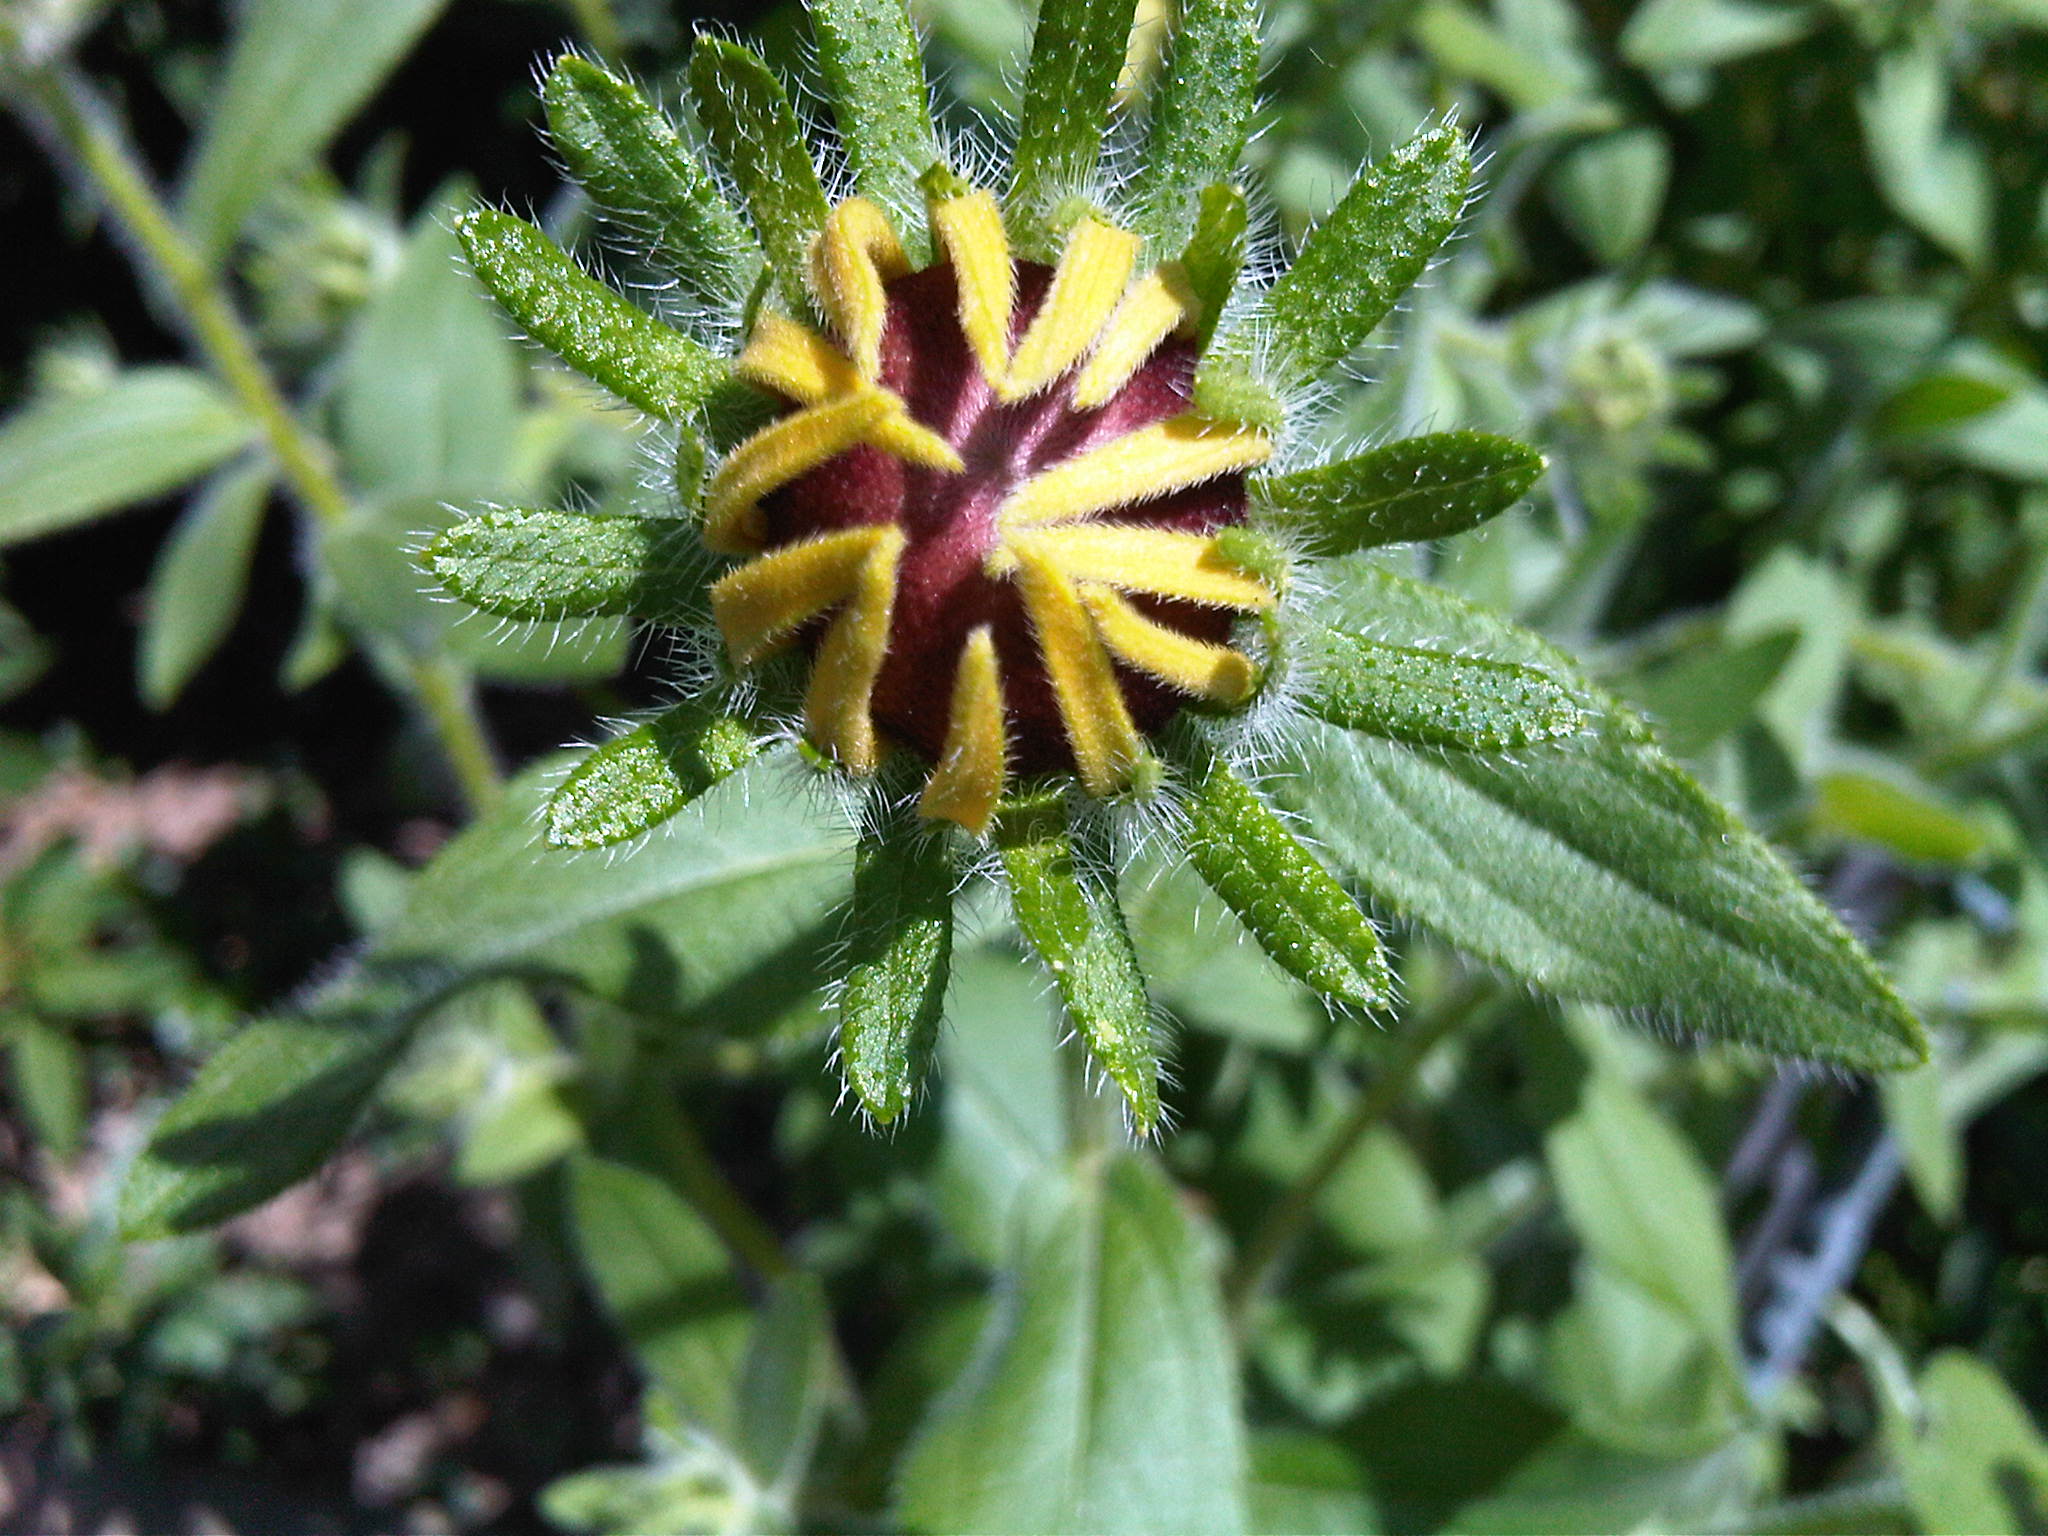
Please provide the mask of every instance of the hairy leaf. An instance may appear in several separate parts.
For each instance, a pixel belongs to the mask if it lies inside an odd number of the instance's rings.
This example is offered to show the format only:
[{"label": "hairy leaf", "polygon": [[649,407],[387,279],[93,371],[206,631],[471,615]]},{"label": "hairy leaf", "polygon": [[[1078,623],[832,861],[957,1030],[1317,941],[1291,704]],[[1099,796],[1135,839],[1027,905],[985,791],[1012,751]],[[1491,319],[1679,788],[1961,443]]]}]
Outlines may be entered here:
[{"label": "hairy leaf", "polygon": [[1417,136],[1361,172],[1336,208],[1309,236],[1293,266],[1268,295],[1279,366],[1289,384],[1309,381],[1347,357],[1378,325],[1423,272],[1429,260],[1455,228],[1471,184],[1471,160],[1462,134],[1446,125]]},{"label": "hairy leaf", "polygon": [[1197,772],[1184,808],[1189,819],[1188,858],[1274,961],[1319,994],[1356,1009],[1385,1006],[1391,996],[1391,980],[1378,935],[1357,904],[1261,801],[1256,792],[1221,760],[1212,758]]},{"label": "hairy leaf", "polygon": [[1149,1133],[1158,1119],[1157,1060],[1146,992],[1109,874],[1093,860],[1078,856],[1065,822],[1065,807],[1056,797],[1028,802],[1000,813],[997,836],[1019,927],[1051,972],[1069,1017],[1103,1070],[1123,1092],[1140,1135]]},{"label": "hairy leaf", "polygon": [[702,406],[728,375],[727,365],[710,351],[658,321],[586,273],[540,230],[513,216],[491,209],[474,209],[460,218],[455,228],[475,272],[511,316],[572,367],[645,413],[678,421]]},{"label": "hairy leaf", "polygon": [[800,125],[780,81],[758,55],[737,44],[707,36],[698,37],[688,65],[692,93],[715,154],[736,183],[785,301],[802,314],[811,303],[805,285],[810,246],[830,211]]},{"label": "hairy leaf", "polygon": [[1245,1528],[1244,1434],[1229,1339],[1206,1243],[1170,1186],[1150,1162],[1122,1154],[1102,1173],[1033,1185],[1010,1291],[1017,1305],[996,1309],[978,1370],[934,1408],[903,1472],[900,1516],[911,1530],[995,1532],[1230,1532]]},{"label": "hairy leaf", "polygon": [[559,848],[590,849],[625,842],[672,818],[695,799],[751,761],[762,748],[757,736],[747,722],[696,701],[675,707],[588,753],[549,799],[546,814],[547,840]]},{"label": "hairy leaf", "polygon": [[1574,735],[1586,726],[1589,715],[1571,689],[1551,676],[1522,664],[1352,637],[1308,621],[1299,627],[1318,652],[1303,703],[1314,715],[1335,725],[1420,746],[1479,752],[1513,750]]},{"label": "hairy leaf", "polygon": [[1219,0],[1213,4],[1183,6],[1153,100],[1147,141],[1129,196],[1136,211],[1136,228],[1150,240],[1155,255],[1169,255],[1185,241],[1196,226],[1197,201],[1206,187],[1233,177],[1248,138],[1257,91],[1259,60],[1259,6],[1256,0]]},{"label": "hairy leaf", "polygon": [[735,305],[744,300],[760,268],[760,250],[709,174],[658,108],[630,84],[586,58],[567,54],[552,69],[542,90],[552,140],[571,172],[599,204],[620,216],[654,265],[677,279],[687,292],[715,304]]},{"label": "hairy leaf", "polygon": [[1085,192],[1096,170],[1115,87],[1126,60],[1137,0],[1049,0],[1039,10],[1021,105],[1008,203],[1013,225],[1022,237],[1027,253],[1042,259],[1053,255],[1059,233],[1050,222],[1060,201]]},{"label": "hairy leaf", "polygon": [[162,365],[126,371],[105,389],[88,395],[59,397],[34,404],[0,424],[0,547],[58,531],[174,489],[228,458],[252,440],[254,425],[208,378],[190,370]]},{"label": "hairy leaf", "polygon": [[1384,544],[1449,537],[1485,522],[1519,501],[1543,473],[1546,460],[1534,449],[1505,437],[1459,430],[1409,438],[1334,464],[1255,481],[1253,495],[1271,509],[1269,520],[1297,534],[1312,555],[1333,557]]},{"label": "hairy leaf", "polygon": [[877,1124],[890,1124],[910,1105],[926,1073],[936,1041],[948,982],[953,940],[954,866],[946,838],[924,833],[897,817],[878,834],[865,836],[856,855],[848,970],[841,994],[839,1048],[844,1079]]},{"label": "hairy leaf", "polygon": [[852,164],[859,191],[888,211],[915,263],[929,252],[919,172],[943,157],[932,120],[919,41],[906,0],[819,0],[809,11],[840,135]]},{"label": "hairy leaf", "polygon": [[[1873,1070],[1911,1065],[1925,1054],[1920,1027],[1864,951],[1767,846],[1657,750],[1635,718],[1615,704],[1588,735],[1504,759],[1435,751],[1314,726],[1304,734],[1292,774],[1275,780],[1273,792],[1317,827],[1322,854],[1390,907],[1534,986],[1648,1013],[1761,1048]],[[1321,617],[1341,627],[1373,627],[1382,635],[1450,643],[1578,683],[1569,662],[1545,643],[1434,590],[1354,562]]]},{"label": "hairy leaf", "polygon": [[698,612],[701,583],[694,569],[695,537],[688,525],[674,520],[551,510],[497,508],[466,519],[437,536],[421,554],[421,565],[452,594],[486,612],[517,620],[543,621],[603,615],[640,617],[658,621],[682,621]]}]

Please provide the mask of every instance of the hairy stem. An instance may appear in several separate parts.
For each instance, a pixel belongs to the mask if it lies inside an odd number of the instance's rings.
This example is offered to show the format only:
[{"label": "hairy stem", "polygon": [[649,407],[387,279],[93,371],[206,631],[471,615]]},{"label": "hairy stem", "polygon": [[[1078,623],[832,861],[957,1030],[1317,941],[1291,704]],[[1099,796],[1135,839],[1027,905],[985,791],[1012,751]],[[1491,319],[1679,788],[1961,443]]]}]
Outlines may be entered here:
[{"label": "hairy stem", "polygon": [[[157,284],[208,366],[254,418],[284,481],[307,512],[325,526],[338,525],[349,516],[350,497],[335,469],[331,447],[301,423],[263,361],[252,336],[213,273],[175,222],[110,112],[71,71],[56,67],[21,76],[11,83],[70,160],[115,224],[138,270]],[[441,746],[472,809],[488,807],[499,791],[500,773],[469,682],[445,659],[403,654],[392,659]]]}]

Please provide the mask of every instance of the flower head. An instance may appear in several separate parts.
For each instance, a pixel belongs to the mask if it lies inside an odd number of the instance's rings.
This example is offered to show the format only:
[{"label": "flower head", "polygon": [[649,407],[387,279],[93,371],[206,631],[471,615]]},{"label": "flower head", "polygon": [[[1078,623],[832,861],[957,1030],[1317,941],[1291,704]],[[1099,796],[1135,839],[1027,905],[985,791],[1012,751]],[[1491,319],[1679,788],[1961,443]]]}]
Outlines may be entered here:
[{"label": "flower head", "polygon": [[[1506,632],[1451,598],[1342,557],[1375,545],[1456,534],[1508,508],[1542,472],[1533,450],[1476,432],[1433,433],[1318,466],[1288,467],[1311,437],[1318,383],[1376,330],[1456,225],[1472,175],[1462,135],[1438,125],[1366,169],[1275,280],[1248,280],[1246,203],[1236,165],[1251,123],[1258,54],[1254,0],[1189,0],[1120,179],[1106,154],[1136,0],[1044,0],[1005,172],[970,180],[940,148],[905,0],[810,0],[851,189],[832,199],[774,72],[738,44],[699,39],[690,90],[711,166],[635,88],[579,57],[559,60],[543,88],[562,158],[708,323],[673,327],[586,274],[531,224],[486,209],[459,227],[475,272],[532,336],[672,433],[685,518],[492,509],[457,526],[428,549],[427,564],[452,591],[485,610],[529,620],[615,613],[705,631],[725,659],[720,681],[587,756],[553,796],[548,833],[571,848],[627,841],[659,823],[797,727],[816,770],[866,788],[839,1004],[841,1064],[850,1088],[876,1121],[893,1120],[917,1092],[941,1015],[962,869],[1000,872],[1020,937],[1045,960],[1069,1020],[1146,1131],[1160,1116],[1154,1019],[1120,909],[1100,801],[1158,808],[1189,861],[1278,964],[1341,1009],[1381,1007],[1391,988],[1377,933],[1357,903],[1268,803],[1248,713],[1365,733],[1438,753],[1497,754],[1577,735],[1606,704],[1533,636],[1476,656],[1429,638]],[[1340,589],[1408,610],[1409,629],[1383,640],[1313,593]],[[1625,711],[1602,727],[1617,753],[1651,751]],[[1800,917],[1821,950],[1847,942],[1817,911]]]}]

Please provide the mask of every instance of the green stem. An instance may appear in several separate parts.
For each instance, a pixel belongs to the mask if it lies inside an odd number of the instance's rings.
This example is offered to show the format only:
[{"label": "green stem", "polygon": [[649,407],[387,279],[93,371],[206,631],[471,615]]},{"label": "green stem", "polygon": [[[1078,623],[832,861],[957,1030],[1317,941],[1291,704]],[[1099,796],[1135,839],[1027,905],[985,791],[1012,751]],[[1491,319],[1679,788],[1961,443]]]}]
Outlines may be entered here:
[{"label": "green stem", "polygon": [[2024,664],[2044,607],[2048,605],[2048,529],[2028,529],[2031,550],[2010,600],[2006,606],[1997,641],[1967,710],[1963,734],[1965,741],[1976,737],[1982,722],[2004,688]]},{"label": "green stem", "polygon": [[1318,1200],[1363,1139],[1406,1097],[1422,1064],[1438,1044],[1469,1018],[1483,993],[1468,991],[1459,993],[1425,1015],[1395,1042],[1392,1056],[1363,1090],[1310,1165],[1267,1213],[1226,1277],[1224,1291],[1227,1308],[1239,1327],[1288,1246],[1310,1222]]},{"label": "green stem", "polygon": [[668,1075],[648,1064],[636,1100],[631,1141],[653,1159],[654,1167],[718,1235],[732,1255],[764,1280],[779,1280],[795,1270],[776,1235],[729,1183],[676,1099]]},{"label": "green stem", "polygon": [[[107,110],[71,71],[57,68],[25,75],[16,82],[41,113],[130,244],[131,258],[148,277],[159,281],[206,363],[258,423],[280,473],[295,497],[318,522],[331,527],[347,520],[351,499],[334,466],[330,447],[300,422],[261,358],[253,337],[210,268],[177,225]],[[473,810],[488,808],[499,792],[500,774],[470,683],[444,658],[425,658],[407,654],[398,659],[401,671],[440,743]]]}]

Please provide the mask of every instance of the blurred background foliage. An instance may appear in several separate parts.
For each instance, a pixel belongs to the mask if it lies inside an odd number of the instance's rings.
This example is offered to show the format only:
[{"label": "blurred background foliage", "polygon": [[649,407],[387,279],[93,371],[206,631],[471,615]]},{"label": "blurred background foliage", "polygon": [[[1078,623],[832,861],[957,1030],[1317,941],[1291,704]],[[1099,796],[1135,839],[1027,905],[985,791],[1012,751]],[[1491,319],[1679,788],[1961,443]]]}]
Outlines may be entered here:
[{"label": "blurred background foliage", "polygon": [[[1530,508],[1417,560],[1423,573],[1547,631],[1650,713],[1675,751],[1797,859],[1884,958],[1937,1037],[1935,1065],[1879,1086],[1770,1065],[1604,1012],[1538,1001],[1417,940],[1399,946],[1405,1006],[1383,1031],[1330,1023],[1173,870],[1133,882],[1136,937],[1179,1028],[1174,1134],[1136,1154],[1068,1082],[1044,1003],[993,914],[958,969],[943,1083],[898,1135],[871,1139],[837,1105],[810,960],[832,931],[828,830],[783,816],[781,884],[751,884],[718,848],[651,847],[630,903],[553,890],[546,924],[488,904],[509,883],[498,775],[662,696],[663,652],[612,627],[506,634],[423,598],[410,552],[459,505],[517,498],[622,503],[650,472],[632,423],[517,343],[454,262],[448,211],[476,195],[537,211],[556,236],[633,280],[536,144],[530,66],[570,39],[675,101],[688,35],[703,20],[747,28],[800,77],[806,25],[796,8],[496,0],[9,0],[0,10],[0,214],[18,259],[1,327],[0,885],[0,1522],[16,1529],[462,1530],[1029,1529],[2037,1531],[2048,1508],[2048,1088],[2048,678],[2048,7],[2035,0],[1272,0],[1257,183],[1274,229],[1296,238],[1368,159],[1448,111],[1479,134],[1487,195],[1331,417],[1337,442],[1470,425],[1526,437],[1552,460]],[[496,947],[450,945],[375,1048],[387,1073],[368,1130],[314,1181],[210,1234],[123,1244],[114,1201],[141,1135],[190,1066],[408,910],[507,911]],[[948,120],[1007,109],[1031,16],[1011,0],[918,0]],[[1131,65],[1152,68],[1168,6],[1146,0]]]}]

